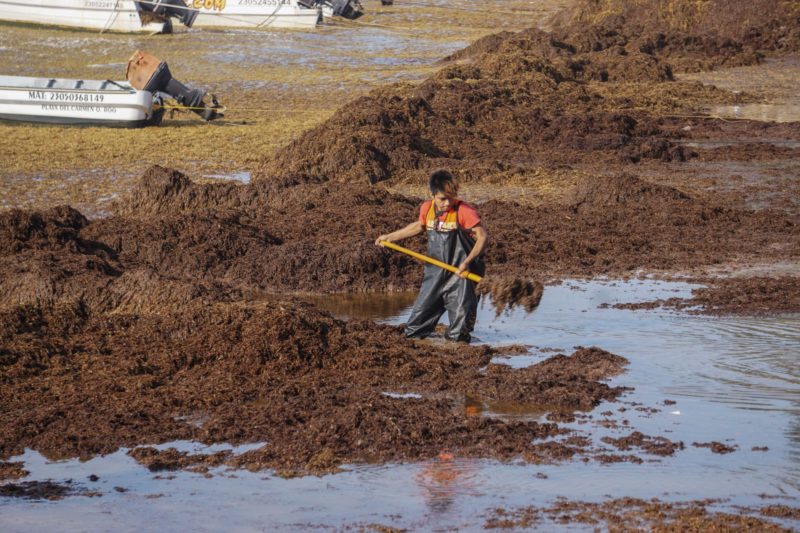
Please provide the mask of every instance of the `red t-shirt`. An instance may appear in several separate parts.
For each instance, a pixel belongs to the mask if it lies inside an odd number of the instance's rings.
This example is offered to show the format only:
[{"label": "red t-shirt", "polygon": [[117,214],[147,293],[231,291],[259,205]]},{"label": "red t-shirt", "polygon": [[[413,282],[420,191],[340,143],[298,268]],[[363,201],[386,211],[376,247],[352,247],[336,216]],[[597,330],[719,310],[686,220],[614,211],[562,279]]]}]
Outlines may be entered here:
[{"label": "red t-shirt", "polygon": [[[475,208],[463,201],[457,200],[455,204],[451,206],[451,211],[458,204],[457,221],[460,227],[468,230],[473,228],[481,222],[480,216]],[[427,222],[427,215],[433,200],[428,200],[421,205],[419,215],[419,221],[424,227]],[[438,218],[444,222],[447,216],[447,211]]]}]

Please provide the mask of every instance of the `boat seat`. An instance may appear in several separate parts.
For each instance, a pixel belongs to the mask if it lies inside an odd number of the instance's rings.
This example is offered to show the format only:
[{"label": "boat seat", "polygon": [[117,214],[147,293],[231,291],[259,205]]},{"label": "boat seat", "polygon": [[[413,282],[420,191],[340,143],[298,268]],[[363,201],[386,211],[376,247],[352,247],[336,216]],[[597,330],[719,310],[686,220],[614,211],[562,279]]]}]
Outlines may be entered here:
[{"label": "boat seat", "polygon": [[76,80],[73,87],[75,89],[79,89],[83,86],[84,82],[83,80]]},{"label": "boat seat", "polygon": [[55,79],[50,79],[47,84],[46,87],[46,88],[50,88],[54,87],[57,82],[57,80]]}]

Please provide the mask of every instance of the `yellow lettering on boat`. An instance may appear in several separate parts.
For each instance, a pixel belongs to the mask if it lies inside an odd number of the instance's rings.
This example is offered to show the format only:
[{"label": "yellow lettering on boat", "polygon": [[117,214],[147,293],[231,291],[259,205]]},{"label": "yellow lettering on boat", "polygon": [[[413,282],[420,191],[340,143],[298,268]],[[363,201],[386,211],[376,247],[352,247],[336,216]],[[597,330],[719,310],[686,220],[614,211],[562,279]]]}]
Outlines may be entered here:
[{"label": "yellow lettering on boat", "polygon": [[227,4],[227,0],[193,0],[191,5],[195,9],[200,9],[220,11],[224,10]]}]

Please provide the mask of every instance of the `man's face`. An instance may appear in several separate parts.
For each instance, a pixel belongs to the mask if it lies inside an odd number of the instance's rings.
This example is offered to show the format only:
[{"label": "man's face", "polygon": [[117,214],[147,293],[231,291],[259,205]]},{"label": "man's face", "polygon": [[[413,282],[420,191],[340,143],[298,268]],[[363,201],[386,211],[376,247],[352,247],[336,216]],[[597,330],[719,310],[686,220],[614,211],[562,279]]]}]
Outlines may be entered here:
[{"label": "man's face", "polygon": [[440,212],[448,211],[453,203],[453,197],[446,194],[442,192],[438,192],[433,195],[433,199],[434,205],[436,210]]}]

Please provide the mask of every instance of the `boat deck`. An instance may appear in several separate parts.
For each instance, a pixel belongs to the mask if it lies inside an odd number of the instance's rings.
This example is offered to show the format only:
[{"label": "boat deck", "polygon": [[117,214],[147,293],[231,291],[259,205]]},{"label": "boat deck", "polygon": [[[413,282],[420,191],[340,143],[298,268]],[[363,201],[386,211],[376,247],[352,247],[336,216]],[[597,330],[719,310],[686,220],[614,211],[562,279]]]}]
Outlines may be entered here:
[{"label": "boat deck", "polygon": [[40,78],[0,75],[0,87],[4,88],[27,89],[75,90],[102,91],[134,91],[133,87],[126,81],[100,80],[67,79],[55,78]]}]

